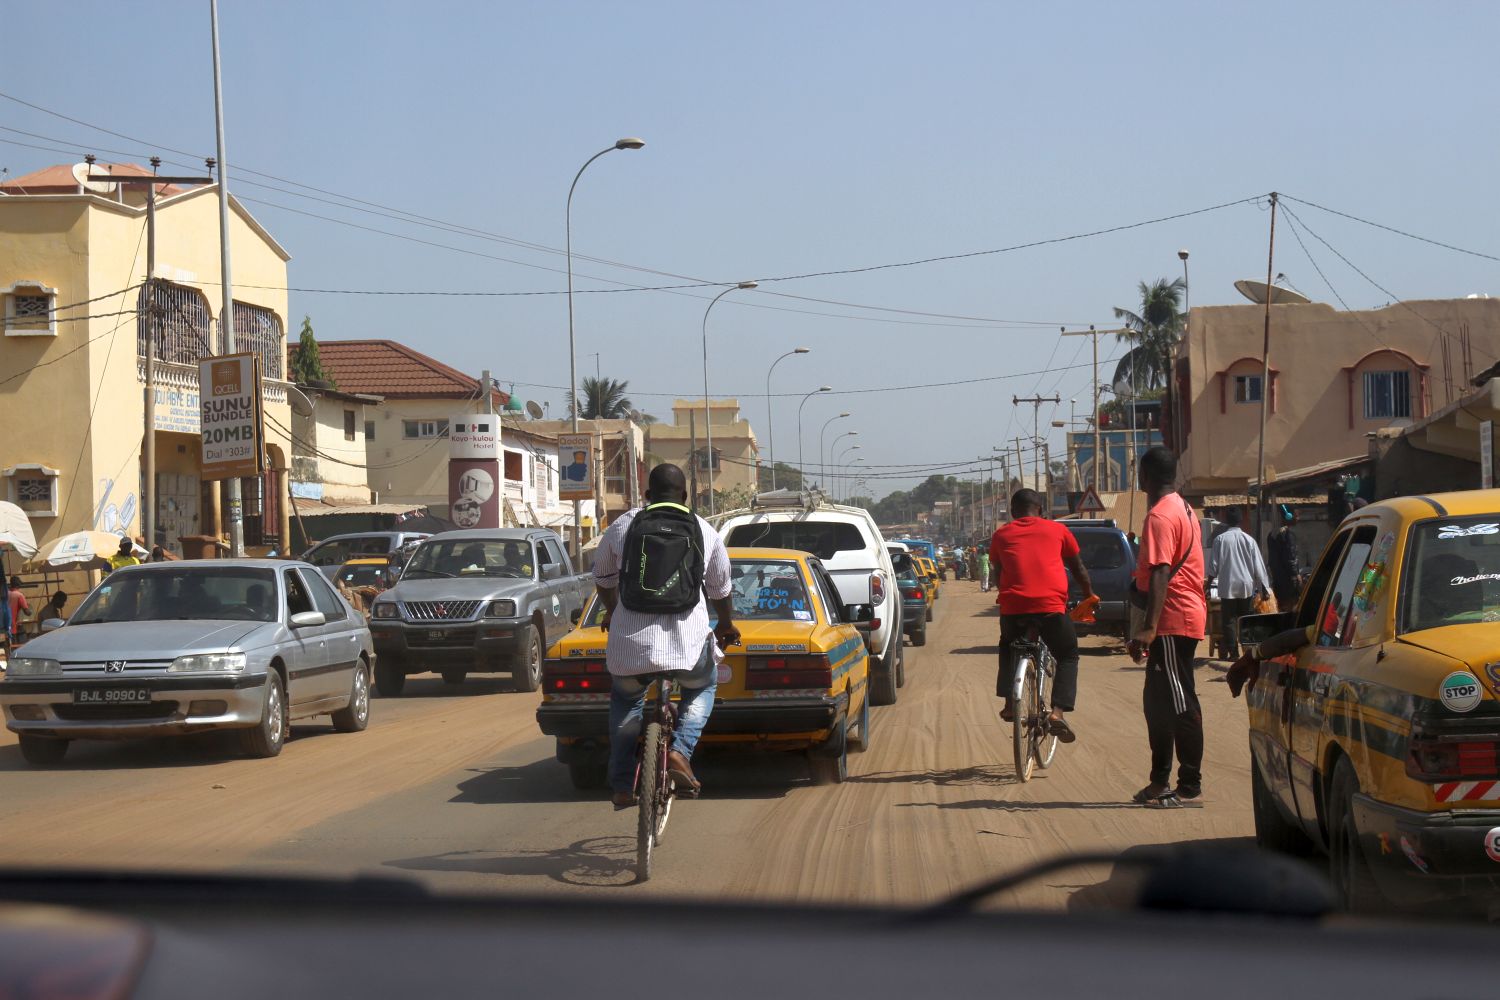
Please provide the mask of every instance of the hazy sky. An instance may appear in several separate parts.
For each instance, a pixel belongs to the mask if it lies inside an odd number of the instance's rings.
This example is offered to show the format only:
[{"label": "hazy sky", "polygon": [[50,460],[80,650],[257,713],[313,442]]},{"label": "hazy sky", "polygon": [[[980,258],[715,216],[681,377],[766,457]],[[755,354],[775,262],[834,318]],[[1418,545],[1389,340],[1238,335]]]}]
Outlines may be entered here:
[{"label": "hazy sky", "polygon": [[[291,286],[351,290],[561,292],[564,200],[577,167],[619,136],[644,136],[645,150],[611,153],[588,168],[574,201],[574,253],[722,283],[851,268],[1006,247],[1172,215],[1275,190],[1468,248],[1498,254],[1494,40],[1500,33],[1500,5],[1372,3],[755,3],[356,3],[224,0],[221,13],[230,163],[485,233],[446,232],[249,184],[329,197],[249,173],[231,174],[231,187],[292,253]],[[776,391],[885,389],[810,400],[804,412],[809,462],[823,421],[842,410],[872,467],[970,460],[1031,424],[1011,395],[1061,392],[1060,418],[1088,406],[1088,368],[942,388],[902,388],[1087,363],[1087,338],[1058,339],[1059,324],[1113,324],[1110,306],[1133,304],[1139,279],[1182,274],[1176,250],[1189,248],[1194,303],[1236,303],[1232,280],[1265,274],[1267,212],[1251,203],[1117,234],[956,261],[775,283],[725,297],[710,318],[710,382],[713,395],[738,395],[765,446],[765,371],[776,355],[803,344],[813,353],[781,363]],[[7,45],[0,91],[156,145],[118,139],[1,99],[0,124],[64,141],[0,132],[0,139],[81,151],[214,150],[207,0],[132,5],[77,0],[68,6],[66,60],[55,45]],[[290,335],[309,313],[321,338],[392,337],[475,374],[484,367],[557,414],[568,373],[564,296],[386,297],[292,292]],[[702,395],[700,324],[711,289],[578,295],[579,371],[628,379],[635,405],[668,419],[671,396]],[[1495,263],[1434,248],[1294,204],[1305,223],[1386,288],[1407,299],[1500,291]],[[670,277],[575,258],[578,290],[683,283]],[[1382,305],[1387,298],[1305,235],[1324,273],[1352,307]],[[1278,232],[1277,268],[1314,299],[1333,299],[1288,231]],[[70,155],[0,142],[0,162],[13,177]],[[777,458],[796,461],[795,399],[777,399]],[[1026,326],[885,312],[772,296],[771,291],[865,306],[1038,324]],[[411,237],[403,240],[293,213],[291,208]],[[912,479],[871,482],[877,496]]]}]

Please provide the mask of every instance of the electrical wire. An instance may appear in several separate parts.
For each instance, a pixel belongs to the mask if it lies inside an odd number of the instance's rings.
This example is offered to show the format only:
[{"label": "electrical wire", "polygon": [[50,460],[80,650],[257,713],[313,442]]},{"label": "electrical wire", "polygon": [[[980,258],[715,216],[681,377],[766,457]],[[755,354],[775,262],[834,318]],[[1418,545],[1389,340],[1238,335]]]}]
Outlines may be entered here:
[{"label": "electrical wire", "polygon": [[1282,193],[1278,196],[1283,201],[1288,200],[1379,229],[1421,242],[1463,254],[1500,263],[1500,256],[1468,249],[1406,231],[1328,207],[1303,199]]}]

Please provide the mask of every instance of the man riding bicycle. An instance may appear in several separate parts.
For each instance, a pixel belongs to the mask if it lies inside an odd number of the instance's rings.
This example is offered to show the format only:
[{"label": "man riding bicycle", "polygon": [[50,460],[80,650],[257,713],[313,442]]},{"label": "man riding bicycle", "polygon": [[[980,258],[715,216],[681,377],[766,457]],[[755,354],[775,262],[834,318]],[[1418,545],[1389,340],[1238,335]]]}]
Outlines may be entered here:
[{"label": "man riding bicycle", "polygon": [[1056,661],[1056,673],[1047,730],[1062,742],[1071,743],[1077,738],[1064,716],[1075,707],[1079,655],[1076,634],[1067,612],[1068,572],[1072,573],[1086,601],[1095,596],[1074,535],[1058,522],[1041,517],[1046,502],[1039,492],[1024,488],[1013,495],[1010,507],[1012,521],[994,532],[990,544],[990,566],[1001,614],[1001,626],[997,694],[1006,700],[1000,719],[1013,723],[1015,707],[1012,701],[1015,668],[1011,646],[1033,627]]},{"label": "man riding bicycle", "polygon": [[[601,540],[593,570],[597,592],[606,609],[604,625],[607,631],[606,666],[612,677],[609,778],[617,810],[634,806],[636,754],[645,695],[651,684],[636,678],[666,672],[676,672],[681,690],[680,715],[667,757],[669,774],[687,791],[701,788],[689,762],[713,708],[721,648],[740,643],[740,635],[732,621],[731,568],[724,544],[709,523],[688,511],[686,481],[679,466],[663,463],[650,470],[646,506],[630,510],[615,519]],[[667,587],[691,588],[685,609],[655,613],[631,609],[632,599],[621,600],[621,587],[638,588],[643,575],[639,572],[622,574],[622,569],[638,566],[642,543],[639,532],[631,534],[631,524],[643,517],[649,520],[670,517],[688,525],[688,549],[675,565],[650,567],[660,595]],[[718,622],[710,631],[708,603],[711,602]]]}]

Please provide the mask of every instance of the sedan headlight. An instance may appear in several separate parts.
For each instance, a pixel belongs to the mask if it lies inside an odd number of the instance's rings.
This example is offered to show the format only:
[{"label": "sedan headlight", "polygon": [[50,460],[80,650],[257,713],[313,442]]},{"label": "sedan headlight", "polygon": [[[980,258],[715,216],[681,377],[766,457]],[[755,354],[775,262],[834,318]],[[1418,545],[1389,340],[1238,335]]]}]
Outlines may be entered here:
[{"label": "sedan headlight", "polygon": [[30,657],[18,657],[9,660],[7,672],[11,677],[28,676],[58,676],[62,673],[60,663],[56,660]]},{"label": "sedan headlight", "polygon": [[514,617],[516,613],[516,601],[507,599],[490,601],[485,612],[486,617],[495,618]]},{"label": "sedan headlight", "polygon": [[172,672],[241,672],[246,664],[246,656],[242,653],[225,653],[193,654],[176,658],[168,668]]},{"label": "sedan headlight", "polygon": [[372,615],[374,619],[394,619],[398,617],[398,610],[397,606],[394,602],[387,601],[374,603]]}]

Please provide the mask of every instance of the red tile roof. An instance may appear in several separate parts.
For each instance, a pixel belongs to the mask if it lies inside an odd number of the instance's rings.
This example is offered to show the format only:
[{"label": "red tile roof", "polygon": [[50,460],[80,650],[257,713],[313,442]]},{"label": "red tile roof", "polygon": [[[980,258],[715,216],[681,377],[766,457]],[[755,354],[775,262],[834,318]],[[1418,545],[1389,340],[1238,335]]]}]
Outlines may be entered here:
[{"label": "red tile roof", "polygon": [[[0,189],[9,194],[75,194],[78,190],[78,183],[71,173],[72,165],[55,165],[40,169],[29,174],[0,183]],[[138,164],[116,164],[95,162],[93,172],[132,177],[151,177],[152,171]],[[187,187],[163,184],[157,186],[157,197],[166,197],[186,191]]]},{"label": "red tile roof", "polygon": [[[480,388],[479,380],[402,344],[388,340],[347,340],[343,341],[318,341],[319,355],[322,365],[333,377],[341,392],[379,395],[388,398],[439,398],[460,399],[477,398]],[[497,390],[494,394],[496,406],[503,406],[509,395]],[[293,342],[289,347],[289,361],[294,359],[300,346]]]}]

